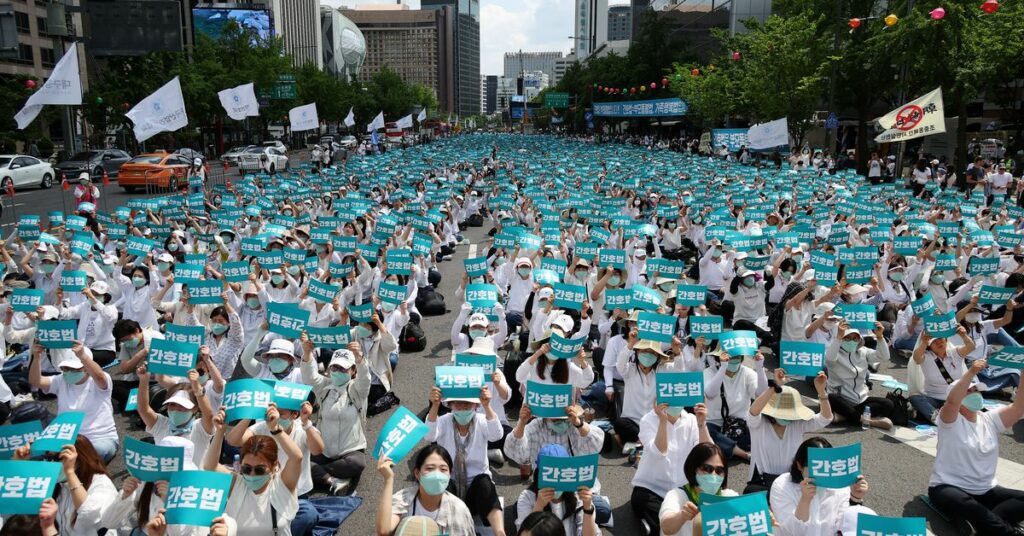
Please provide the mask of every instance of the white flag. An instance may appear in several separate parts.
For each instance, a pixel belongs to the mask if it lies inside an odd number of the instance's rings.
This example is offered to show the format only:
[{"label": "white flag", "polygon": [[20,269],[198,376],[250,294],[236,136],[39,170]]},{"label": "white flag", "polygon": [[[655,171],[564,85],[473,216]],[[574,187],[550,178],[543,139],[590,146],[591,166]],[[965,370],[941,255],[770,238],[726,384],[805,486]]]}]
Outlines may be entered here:
[{"label": "white flag", "polygon": [[290,125],[293,132],[297,132],[311,130],[319,128],[319,122],[315,102],[309,104],[293,108],[289,112]]},{"label": "white flag", "polygon": [[133,130],[138,141],[142,142],[160,132],[171,132],[188,125],[188,120],[179,79],[177,76],[134,106],[126,115],[132,122],[134,126]]},{"label": "white flag", "polygon": [[221,91],[217,94],[221,103],[230,118],[236,120],[242,120],[250,116],[259,116],[259,104],[255,95],[253,83],[249,83]]},{"label": "white flag", "polygon": [[384,118],[382,110],[367,127],[367,132],[372,132],[372,131],[385,128],[385,123]]},{"label": "white flag", "polygon": [[426,108],[424,107],[418,115],[417,118],[417,122],[421,123],[426,120],[427,116]]},{"label": "white flag", "polygon": [[413,124],[412,115],[410,114],[399,119],[396,123],[397,128],[405,129],[412,128]]},{"label": "white flag", "polygon": [[351,127],[355,125],[355,123],[353,107],[350,107],[348,114],[344,120],[345,127]]},{"label": "white flag", "polygon": [[451,113],[450,111],[446,120],[446,124],[451,124]]},{"label": "white flag", "polygon": [[879,143],[887,143],[905,141],[924,136],[945,132],[945,125],[941,87],[890,112],[876,120],[885,131],[876,137],[875,141]]},{"label": "white flag", "polygon": [[749,149],[756,150],[766,149],[789,145],[788,121],[786,117],[780,119],[755,125],[749,128],[747,134]]},{"label": "white flag", "polygon": [[55,66],[50,76],[39,90],[31,95],[22,109],[14,116],[19,129],[23,129],[35,119],[46,104],[65,105],[82,105],[82,92],[76,43],[72,45],[61,59]]}]

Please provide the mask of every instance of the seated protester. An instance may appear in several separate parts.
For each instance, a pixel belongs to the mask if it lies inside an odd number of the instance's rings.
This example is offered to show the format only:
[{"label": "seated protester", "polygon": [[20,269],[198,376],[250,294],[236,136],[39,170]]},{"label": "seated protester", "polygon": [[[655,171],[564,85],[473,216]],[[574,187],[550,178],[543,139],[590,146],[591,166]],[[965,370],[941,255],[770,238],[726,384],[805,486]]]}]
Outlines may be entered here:
[{"label": "seated protester", "polygon": [[[635,310],[627,316],[625,311],[616,308],[612,313],[606,323],[599,326],[599,330],[603,330],[603,338],[608,339],[600,346],[603,348],[602,379],[597,380],[590,388],[590,395],[587,399],[591,406],[597,409],[608,408],[607,414],[614,416],[621,412],[621,408],[623,397],[624,381],[617,367],[617,357],[619,353],[627,344],[627,336],[637,325],[639,310]],[[600,348],[594,348],[595,355]]]},{"label": "seated protester", "polygon": [[266,319],[266,305],[269,299],[255,274],[251,274],[248,282],[242,284],[239,290],[232,289],[228,295],[234,309],[238,312],[243,331],[245,343],[247,344],[254,338],[255,334]]},{"label": "seated protester", "polygon": [[[969,337],[973,339],[975,344],[974,350],[964,356],[968,365],[978,359],[986,359],[995,351],[988,339],[997,337],[1004,343],[1010,341],[1009,346],[1016,346],[1016,342],[1007,336],[1001,330],[1012,323],[1015,309],[1020,307],[1017,302],[1012,299],[1006,303],[1003,315],[999,318],[988,320],[983,320],[983,311],[978,306],[979,296],[975,295],[968,304],[957,312],[957,319],[966,329]],[[1016,369],[992,366],[984,368],[978,375],[978,380],[986,385],[989,390],[1000,390],[1008,387],[1015,388],[1019,386],[1020,380],[1020,371]],[[950,338],[954,344],[962,342],[957,335]]]},{"label": "seated protester", "polygon": [[706,424],[707,409],[703,403],[695,405],[692,416],[682,407],[671,407],[667,404],[655,404],[652,411],[645,414],[641,421],[639,439],[646,448],[632,481],[633,488],[630,501],[634,515],[640,520],[646,534],[656,535],[661,532],[659,512],[666,494],[683,484],[678,468],[684,464],[690,451],[699,443],[707,443],[712,440]]},{"label": "seated protester", "polygon": [[850,507],[862,504],[868,489],[868,483],[862,474],[853,485],[845,488],[818,488],[809,476],[809,466],[808,457],[810,448],[832,448],[831,444],[822,437],[812,437],[802,442],[794,455],[789,472],[777,477],[771,487],[770,500],[771,511],[777,524],[775,535],[784,536],[834,536],[842,529],[845,513]]},{"label": "seated protester", "polygon": [[220,375],[219,370],[212,361],[212,357],[208,347],[204,345],[200,346],[196,368],[199,384],[203,386],[204,396],[208,399],[211,409],[211,415],[215,415],[219,411],[223,398],[226,382]]},{"label": "seated protester", "polygon": [[690,536],[701,533],[702,521],[700,510],[702,503],[702,495],[713,495],[723,497],[733,497],[738,496],[736,492],[727,488],[728,470],[724,453],[716,444],[708,442],[701,442],[693,447],[686,457],[682,467],[686,483],[668,491],[661,505],[659,516],[662,536]]},{"label": "seated protester", "polygon": [[393,462],[386,454],[378,461],[378,471],[384,479],[379,498],[376,519],[376,534],[380,536],[392,534],[403,518],[413,516],[427,516],[434,520],[442,532],[450,536],[476,536],[473,517],[466,505],[455,495],[447,491],[450,481],[450,475],[454,462],[446,449],[438,445],[427,445],[417,453],[414,463],[413,476],[419,485],[393,492],[394,482]]},{"label": "seated protester", "polygon": [[519,383],[521,391],[525,393],[528,381],[532,381],[545,384],[569,384],[580,389],[586,388],[593,382],[594,373],[581,350],[572,363],[567,359],[559,359],[549,356],[550,347],[547,342],[553,332],[565,338],[573,338],[573,319],[567,314],[558,312],[552,318],[550,327],[546,331],[544,337],[534,342],[533,346],[535,350],[531,356],[520,364],[516,371],[516,379]]},{"label": "seated protester", "polygon": [[[163,510],[169,481],[143,482],[129,475],[122,483],[121,491],[114,502],[104,513],[101,520],[101,526],[109,530],[128,535],[136,534],[141,530]],[[194,456],[194,445],[187,439],[174,436],[168,436],[156,444],[165,447],[175,447],[182,448],[185,456],[182,470],[194,471],[199,469],[193,462]],[[167,528],[167,534],[174,536],[187,536],[192,534],[192,528],[184,525],[175,525]]]},{"label": "seated protester", "polygon": [[150,405],[149,374],[145,366],[140,366],[136,372],[139,378],[139,388],[137,396],[137,411],[146,428],[146,432],[150,433],[157,443],[169,436],[183,437],[194,444],[194,454],[193,463],[200,464],[209,445],[213,427],[213,416],[209,400],[205,395],[196,370],[188,371],[188,383],[178,384],[168,389],[167,396],[163,406],[167,415],[157,414]]},{"label": "seated protester", "polygon": [[720,352],[718,359],[710,359],[714,354],[706,354],[707,367],[704,371],[705,393],[705,403],[707,407],[708,427],[712,439],[722,450],[728,460],[734,458],[750,461],[751,437],[746,424],[746,417],[752,400],[763,393],[769,388],[764,366],[764,356],[759,352],[754,355],[755,369],[743,366],[744,356],[731,357],[725,352]]},{"label": "seated protester", "polygon": [[[409,323],[413,315],[409,310],[410,305],[406,300],[396,307],[394,304],[380,300],[375,294],[372,301],[379,316],[384,319],[382,320],[387,332],[401,336],[405,328]],[[400,356],[400,348],[396,348],[388,356],[392,371],[396,370]],[[416,323],[420,318],[417,312],[415,313]]]},{"label": "seated protester", "polygon": [[519,247],[517,246],[513,255],[515,262],[505,264],[495,272],[496,283],[502,293],[508,296],[508,300],[505,306],[506,310],[507,331],[511,333],[525,323],[525,310],[527,301],[533,292],[533,262],[530,257],[519,257]]},{"label": "seated protester", "polygon": [[[825,366],[828,372],[828,399],[835,415],[835,422],[857,423],[886,430],[893,429],[893,424],[890,418],[894,411],[894,403],[886,398],[869,396],[870,389],[868,383],[872,364],[889,361],[889,345],[885,339],[882,323],[876,321],[874,333],[877,341],[875,349],[871,349],[863,345],[863,338],[858,330],[850,330],[846,321],[839,324],[836,340],[826,347]],[[865,407],[870,408],[870,419],[866,421],[863,415]]]},{"label": "seated protester", "polygon": [[[291,524],[292,532],[297,535],[304,535],[310,533],[317,520],[317,514],[315,506],[304,498],[312,491],[314,486],[311,474],[311,455],[322,455],[324,446],[320,431],[309,422],[313,409],[309,401],[301,403],[299,409],[289,409],[276,405],[272,406],[277,414],[277,421],[284,434],[289,436],[301,453],[301,466],[299,478],[294,491],[299,498],[298,508]],[[274,416],[269,407],[265,419],[254,424],[251,419],[244,419],[236,423],[226,438],[227,445],[234,447],[241,447],[246,444],[254,437],[270,437],[268,419]],[[278,456],[278,461],[286,466],[289,460],[288,450],[282,450]]]},{"label": "seated protester", "polygon": [[[98,280],[82,290],[82,294],[87,300],[75,306],[65,307],[59,304],[60,319],[78,319],[77,339],[90,349],[97,363],[102,367],[106,366],[113,362],[115,358],[112,328],[117,318],[117,308],[110,304],[111,297],[107,283]],[[58,290],[58,295],[63,293]]]},{"label": "seated protester", "polygon": [[[479,517],[486,526],[490,527],[496,536],[504,536],[504,523],[500,501],[490,473],[487,449],[488,443],[499,440],[502,435],[501,425],[490,403],[492,394],[486,385],[481,389],[479,398],[445,398],[444,402],[451,412],[438,417],[438,409],[442,401],[442,390],[433,386],[430,396],[430,408],[426,418],[428,430],[425,440],[443,447],[454,460],[451,473],[456,495],[460,497],[473,515]],[[484,412],[483,416],[477,411],[481,406]]]},{"label": "seated protester", "polygon": [[270,341],[270,346],[258,359],[254,357],[257,350],[267,333],[268,324],[264,322],[260,329],[247,345],[242,353],[240,360],[246,373],[252,378],[280,380],[295,383],[303,383],[300,369],[296,367],[295,346],[291,340],[283,338],[275,338]]},{"label": "seated protester", "polygon": [[507,323],[503,321],[504,309],[499,303],[495,308],[499,311],[499,319],[496,325],[492,326],[487,316],[481,313],[470,314],[472,310],[472,305],[465,301],[460,308],[460,313],[453,324],[451,331],[451,339],[453,351],[458,354],[465,351],[479,338],[491,338],[495,347],[500,347],[507,337]]},{"label": "seated protester", "polygon": [[[170,274],[167,279],[167,283],[152,298],[152,305],[165,320],[178,325],[185,325],[189,316],[194,314],[197,318],[202,319],[204,327],[210,327],[206,321],[215,305],[211,304],[190,305],[187,291],[180,291],[184,285],[174,283],[174,275]],[[178,289],[179,291],[169,294],[169,290]]]},{"label": "seated protester", "polygon": [[775,370],[775,389],[766,389],[752,404],[746,418],[751,437],[751,463],[748,484],[743,493],[769,490],[769,498],[772,484],[778,476],[786,471],[786,464],[790,462],[798,449],[804,433],[821,430],[830,424],[833,417],[826,390],[827,378],[823,371],[813,380],[820,404],[820,413],[815,413],[803,404],[801,395],[792,387],[784,386],[785,372],[781,367]]},{"label": "seated protester", "polygon": [[[152,304],[152,299],[160,290],[155,283],[156,276],[151,274],[150,269],[143,265],[132,265],[129,277],[121,273],[120,269],[116,269],[111,275],[113,281],[121,287],[121,297],[117,304],[123,318],[135,320],[141,327],[157,329],[159,326],[156,312]],[[127,253],[124,253],[118,263],[122,268],[128,264]],[[151,259],[147,256],[146,261],[151,264]]]},{"label": "seated protester", "polygon": [[675,370],[669,355],[663,352],[660,343],[648,340],[638,340],[637,330],[631,330],[628,336],[626,345],[621,348],[615,360],[617,369],[624,379],[623,402],[621,414],[613,423],[615,434],[622,446],[623,454],[629,454],[637,448],[638,444],[641,418],[654,406],[656,390],[655,376],[658,370]]},{"label": "seated protester", "polygon": [[[107,509],[111,507],[117,499],[117,489],[107,474],[105,464],[88,438],[80,433],[74,444],[64,445],[59,453],[49,452],[43,458],[48,461],[60,461],[61,467],[58,482],[54,492],[57,503],[57,511],[55,521],[61,535],[76,536],[96,535],[103,527],[101,521]],[[18,449],[11,459],[26,461],[31,459],[30,444]],[[83,429],[88,421],[88,416],[82,425]]]},{"label": "seated protester", "polygon": [[[732,329],[737,330],[748,330],[756,332],[762,345],[770,345],[773,340],[772,333],[768,330],[761,328],[758,322],[767,315],[766,308],[766,292],[764,288],[765,282],[756,274],[745,267],[737,270],[737,275],[731,279],[726,294],[724,306],[727,312],[729,308],[728,303],[732,303]],[[727,323],[731,319],[727,314],[723,314]]]},{"label": "seated protester", "polygon": [[[209,328],[205,331],[204,344],[210,350],[213,362],[223,378],[231,379],[243,349],[244,334],[237,314],[228,302],[226,297],[221,296],[225,304],[211,310],[209,318]],[[200,321],[190,303],[188,310],[190,314],[186,318],[185,325],[192,326],[200,325]]]},{"label": "seated protester", "polygon": [[999,458],[999,437],[1001,433],[1014,427],[1024,415],[1024,395],[1020,389],[1016,392],[1012,404],[983,412],[984,402],[981,392],[985,390],[985,385],[975,381],[977,376],[987,365],[987,360],[979,359],[974,362],[961,378],[949,386],[945,401],[939,411],[936,423],[938,429],[936,458],[929,483],[928,496],[936,508],[953,518],[959,534],[1018,535],[1022,533],[1019,523],[1024,520],[1024,492],[999,486],[996,479],[996,471]]},{"label": "seated protester", "polygon": [[[813,320],[806,328],[804,334],[808,342],[824,343],[827,347],[832,341],[836,339],[836,334],[838,327],[838,318],[833,312],[835,304],[827,301],[815,305]],[[827,295],[822,299],[827,299]],[[832,288],[838,288],[838,285]]]},{"label": "seated protester", "polygon": [[948,387],[963,375],[966,368],[963,356],[971,353],[975,346],[974,340],[968,336],[964,327],[959,326],[957,332],[963,342],[962,346],[954,346],[947,338],[935,338],[923,331],[908,364],[908,385],[910,393],[910,402],[917,413],[918,420],[935,424],[935,416],[944,402]]},{"label": "seated protester", "polygon": [[339,319],[339,303],[336,299],[330,304],[309,296],[309,285],[305,284],[299,296],[299,307],[304,310],[309,312],[309,320],[306,325],[313,327],[327,327],[336,323]]},{"label": "seated protester", "polygon": [[[517,500],[515,525],[522,535],[524,527],[530,530],[529,534],[550,534],[560,536],[595,536],[601,534],[596,522],[593,494],[591,488],[581,487],[575,492],[568,491],[559,493],[552,488],[539,489],[539,472],[534,475],[529,487],[521,492]],[[551,513],[558,522],[558,531],[554,530],[556,526],[552,521],[551,532],[538,532],[530,519],[535,513]],[[570,455],[562,445],[556,444],[544,445],[539,451],[537,461],[539,466],[540,456],[569,457]]]},{"label": "seated protester", "polygon": [[[253,435],[240,448],[240,465],[238,473],[218,464],[225,437],[225,414],[222,409],[213,420],[215,432],[204,459],[203,470],[232,474],[232,483],[222,521],[229,527],[229,534],[265,534],[269,533],[287,536],[291,535],[291,524],[298,510],[296,488],[301,477],[303,454],[281,425],[277,408],[272,403],[267,410],[266,423],[271,435]],[[282,464],[278,459],[282,454],[287,455],[287,461]]]},{"label": "seated protester", "polygon": [[[814,297],[814,293],[817,286],[817,280],[811,280],[805,285],[795,282],[790,284],[788,289],[780,299],[780,303],[783,304],[780,340],[799,341],[809,340],[806,333],[808,327],[812,322],[812,318],[819,303]],[[827,302],[824,298],[819,302],[823,303]]]},{"label": "seated protester", "polygon": [[369,322],[358,323],[353,318],[352,340],[359,343],[362,353],[366,360],[371,376],[371,385],[368,398],[368,409],[373,409],[368,413],[372,416],[380,413],[399,403],[398,399],[393,393],[393,370],[391,365],[390,356],[398,348],[396,339],[383,323],[380,316],[374,311]]},{"label": "seated protester", "polygon": [[149,328],[143,329],[136,321],[128,319],[121,319],[114,324],[112,332],[114,340],[118,343],[117,364],[112,370],[113,379],[113,392],[112,397],[119,411],[124,408],[128,400],[131,389],[138,387],[138,379],[135,373],[136,369],[147,361],[151,341],[155,339],[164,339],[164,335],[157,330]]},{"label": "seated protester", "polygon": [[893,349],[911,352],[915,347],[922,332],[924,327],[924,323],[919,315],[914,314],[912,307],[908,307],[898,312],[896,322],[893,327],[891,344]]},{"label": "seated protester", "polygon": [[522,522],[519,526],[517,536],[565,536],[569,534],[566,530],[562,520],[550,511],[531,512]]},{"label": "seated protester", "polygon": [[266,285],[265,290],[270,301],[290,303],[298,301],[299,294],[303,290],[298,281],[295,280],[291,273],[280,268],[269,269],[269,284]]},{"label": "seated protester", "polygon": [[62,374],[54,376],[41,375],[41,362],[46,349],[38,344],[33,345],[29,376],[29,383],[41,392],[57,395],[57,414],[68,412],[84,412],[84,417],[78,433],[89,440],[91,450],[95,450],[104,464],[108,462],[115,456],[119,442],[119,436],[114,421],[111,401],[112,379],[91,357],[91,351],[78,342],[69,350],[52,350],[62,356],[57,365]]},{"label": "seated protester", "polygon": [[[501,369],[496,369],[490,376],[484,384],[493,391],[490,406],[498,418],[502,429],[502,436],[497,440],[488,442],[488,456],[492,464],[500,466],[504,464],[504,455],[502,451],[505,437],[512,431],[504,407],[511,398],[512,392]],[[498,364],[493,338],[489,337],[479,337],[474,339],[472,346],[459,353],[484,356],[493,356]],[[455,365],[456,352],[453,352],[450,364]],[[447,409],[443,405],[439,410],[439,414],[445,413]],[[477,412],[483,412],[482,406]]]},{"label": "seated protester", "polygon": [[347,349],[335,350],[328,364],[326,377],[317,372],[317,363],[313,358],[314,346],[304,332],[301,338],[304,351],[303,359],[300,367],[303,382],[312,386],[320,409],[319,423],[324,445],[322,453],[311,456],[311,469],[314,485],[326,488],[334,495],[342,495],[356,488],[365,466],[365,414],[370,383],[369,372],[358,343],[350,343]]}]

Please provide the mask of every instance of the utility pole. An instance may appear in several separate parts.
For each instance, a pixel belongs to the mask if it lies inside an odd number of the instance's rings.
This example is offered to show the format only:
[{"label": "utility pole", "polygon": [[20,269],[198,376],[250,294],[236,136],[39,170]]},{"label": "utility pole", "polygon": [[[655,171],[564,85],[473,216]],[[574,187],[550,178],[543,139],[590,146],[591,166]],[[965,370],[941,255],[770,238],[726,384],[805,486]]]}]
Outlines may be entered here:
[{"label": "utility pole", "polygon": [[[835,17],[833,46],[832,53],[833,57],[838,56],[838,52],[840,43],[840,32],[842,16],[842,0],[835,0]],[[829,113],[836,113],[835,106],[836,81],[838,74],[838,67],[836,59],[831,59],[831,65],[830,84],[828,100],[828,109]],[[830,152],[835,149],[835,138],[838,130],[829,129],[826,124],[825,139],[825,145],[826,151]],[[832,157],[838,159],[838,154]],[[863,155],[857,155],[859,160]]]},{"label": "utility pole", "polygon": [[[52,35],[55,60],[58,61],[66,53],[64,39],[71,34],[67,18],[67,11],[64,4],[58,1],[51,1],[47,6],[47,31]],[[64,148],[69,158],[77,152],[73,117],[74,111],[72,106],[64,106],[61,115],[62,128],[64,135]]]}]

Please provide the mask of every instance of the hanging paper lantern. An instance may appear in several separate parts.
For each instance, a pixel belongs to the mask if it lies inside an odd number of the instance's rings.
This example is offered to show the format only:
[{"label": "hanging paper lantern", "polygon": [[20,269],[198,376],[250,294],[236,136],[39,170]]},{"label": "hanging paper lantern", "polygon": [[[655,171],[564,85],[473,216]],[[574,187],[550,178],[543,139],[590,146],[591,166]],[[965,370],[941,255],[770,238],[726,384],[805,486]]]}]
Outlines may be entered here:
[{"label": "hanging paper lantern", "polygon": [[599,91],[603,91],[603,86],[600,86],[595,84],[595,86]]},{"label": "hanging paper lantern", "polygon": [[634,94],[636,93],[636,89],[635,87],[631,87],[630,90],[630,94]]},{"label": "hanging paper lantern", "polygon": [[731,59],[734,61],[739,61],[742,57],[740,52],[738,51],[733,51],[731,55]]},{"label": "hanging paper lantern", "polygon": [[999,1],[995,0],[987,0],[981,4],[980,9],[988,14],[992,14],[998,11],[1000,7]]},{"label": "hanging paper lantern", "polygon": [[700,70],[697,68],[695,68],[690,71],[691,76],[700,76]]},{"label": "hanging paper lantern", "polygon": [[661,82],[663,88],[668,86],[669,82],[668,78],[664,76]]},{"label": "hanging paper lantern", "polygon": [[895,14],[888,14],[884,19],[884,21],[887,27],[891,27],[897,23],[899,19],[898,18]]},{"label": "hanging paper lantern", "polygon": [[36,87],[36,83],[33,79],[30,79],[26,80],[25,85],[28,89],[33,89]]},{"label": "hanging paper lantern", "polygon": [[942,20],[945,16],[946,13],[943,7],[939,7],[934,9],[930,12],[930,16],[932,20]]},{"label": "hanging paper lantern", "polygon": [[646,87],[645,85],[641,85],[639,88],[640,92],[642,92],[646,91]]},{"label": "hanging paper lantern", "polygon": [[650,89],[655,90],[657,86],[657,83],[655,82],[651,82],[650,85]]},{"label": "hanging paper lantern", "polygon": [[861,19],[857,18],[851,18],[848,22],[848,26],[852,29],[856,29],[860,27],[862,22]]}]

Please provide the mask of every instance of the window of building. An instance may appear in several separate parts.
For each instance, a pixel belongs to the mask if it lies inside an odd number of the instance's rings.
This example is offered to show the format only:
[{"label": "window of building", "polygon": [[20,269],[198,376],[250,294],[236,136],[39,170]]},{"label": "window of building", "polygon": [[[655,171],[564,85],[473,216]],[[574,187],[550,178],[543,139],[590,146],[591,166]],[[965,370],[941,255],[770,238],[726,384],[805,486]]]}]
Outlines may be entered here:
[{"label": "window of building", "polygon": [[15,11],[15,15],[16,27],[18,32],[26,34],[30,33],[30,19],[28,14],[26,13]]},{"label": "window of building", "polygon": [[40,54],[41,62],[42,66],[47,67],[53,67],[56,62],[56,56],[55,51],[51,48],[40,48]]},{"label": "window of building", "polygon": [[37,28],[40,35],[49,35],[47,21],[45,17],[36,17]]},{"label": "window of building", "polygon": [[34,61],[33,50],[31,46],[24,44],[19,44],[18,51],[18,57],[4,60],[11,63],[26,65],[34,65]]}]

